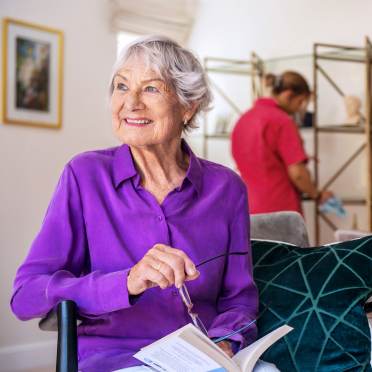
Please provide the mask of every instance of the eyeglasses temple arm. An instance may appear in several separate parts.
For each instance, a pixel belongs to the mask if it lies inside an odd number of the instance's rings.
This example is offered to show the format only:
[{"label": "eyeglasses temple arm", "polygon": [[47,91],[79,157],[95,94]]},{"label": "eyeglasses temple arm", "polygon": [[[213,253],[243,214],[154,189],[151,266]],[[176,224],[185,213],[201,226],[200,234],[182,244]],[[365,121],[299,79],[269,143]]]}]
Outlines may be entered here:
[{"label": "eyeglasses temple arm", "polygon": [[235,255],[246,255],[251,252],[247,251],[243,251],[241,252],[233,252],[221,254],[217,256],[210,258],[207,259],[198,263],[196,266],[197,267],[198,267],[211,261],[218,258],[226,256]]},{"label": "eyeglasses temple arm", "polygon": [[239,333],[245,329],[249,327],[256,322],[256,319],[254,319],[254,320],[243,326],[237,330],[234,331],[226,335],[219,338],[213,340],[214,343],[218,343],[225,340],[234,335],[238,333]]}]

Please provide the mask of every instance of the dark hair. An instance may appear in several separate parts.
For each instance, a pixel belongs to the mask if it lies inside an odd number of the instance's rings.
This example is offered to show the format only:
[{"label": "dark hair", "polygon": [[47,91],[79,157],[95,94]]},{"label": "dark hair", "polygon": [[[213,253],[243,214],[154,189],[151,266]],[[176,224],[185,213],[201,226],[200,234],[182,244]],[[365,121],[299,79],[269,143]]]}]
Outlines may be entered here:
[{"label": "dark hair", "polygon": [[310,95],[311,93],[309,86],[305,78],[300,74],[296,72],[292,71],[287,71],[276,77],[272,79],[271,73],[268,80],[273,80],[272,90],[273,95],[277,95],[287,90],[291,91],[296,95]]}]

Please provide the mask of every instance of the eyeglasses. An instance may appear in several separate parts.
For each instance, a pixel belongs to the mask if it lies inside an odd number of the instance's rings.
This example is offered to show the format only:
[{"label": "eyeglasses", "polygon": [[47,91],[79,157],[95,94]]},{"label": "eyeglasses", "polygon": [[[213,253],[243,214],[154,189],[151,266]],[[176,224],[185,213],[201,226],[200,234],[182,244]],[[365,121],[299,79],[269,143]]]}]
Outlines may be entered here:
[{"label": "eyeglasses", "polygon": [[194,306],[191,300],[189,293],[185,284],[183,283],[181,287],[179,288],[179,292],[183,302],[187,309],[187,311],[194,325],[208,337],[209,337],[208,332],[204,324],[199,317],[198,314],[192,311],[193,306]]},{"label": "eyeglasses", "polygon": [[[179,289],[179,293],[186,308],[189,315],[192,320],[193,324],[203,333],[209,338],[208,332],[204,324],[198,315],[198,314],[192,311],[194,305],[191,300],[190,295],[184,282]],[[196,265],[197,268],[215,259],[231,255],[245,255],[249,253],[247,250],[242,252],[232,252],[218,255],[214,257],[205,260]],[[236,333],[241,331],[249,326],[254,323],[251,323],[236,331]],[[226,338],[221,338],[216,341],[219,342]],[[229,335],[224,337],[231,336],[233,334],[229,334]]]}]

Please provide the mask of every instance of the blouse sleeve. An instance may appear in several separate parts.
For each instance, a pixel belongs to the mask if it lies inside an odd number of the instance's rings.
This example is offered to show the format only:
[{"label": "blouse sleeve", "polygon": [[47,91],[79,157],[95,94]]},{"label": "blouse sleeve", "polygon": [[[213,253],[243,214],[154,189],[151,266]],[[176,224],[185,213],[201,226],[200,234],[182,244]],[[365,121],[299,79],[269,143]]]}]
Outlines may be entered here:
[{"label": "blouse sleeve", "polygon": [[[249,221],[247,195],[244,187],[242,195],[237,205],[234,219],[231,225],[229,252],[246,252],[248,249],[249,255],[232,255],[228,256],[224,278],[224,284],[217,305],[218,315],[214,320],[208,332],[211,337],[221,337],[240,328],[255,319],[257,313],[258,303],[258,294],[256,286],[253,280],[251,249],[249,238]],[[256,327],[254,323],[242,333],[245,334],[237,334],[229,338],[240,343],[240,348],[244,347],[247,343],[253,342],[256,338]]]},{"label": "blouse sleeve", "polygon": [[47,211],[40,231],[33,242],[27,258],[19,268],[16,275],[11,303],[12,312],[20,319],[24,320],[44,316],[62,300],[72,300],[76,302],[80,313],[87,315],[98,315],[114,311],[131,306],[126,285],[126,280],[129,269],[110,273],[105,273],[98,271],[87,273],[89,269],[89,256],[83,211],[80,195],[79,186],[71,166],[67,165],[62,174]]}]

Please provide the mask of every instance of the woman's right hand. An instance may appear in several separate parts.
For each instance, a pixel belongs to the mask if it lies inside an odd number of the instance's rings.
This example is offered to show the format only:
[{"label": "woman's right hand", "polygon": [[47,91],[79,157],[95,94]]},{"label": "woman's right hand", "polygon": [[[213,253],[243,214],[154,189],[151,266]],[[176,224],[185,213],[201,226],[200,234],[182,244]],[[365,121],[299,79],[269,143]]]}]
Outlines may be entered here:
[{"label": "woman's right hand", "polygon": [[329,199],[335,195],[330,191],[328,190],[322,190],[324,191],[320,191],[317,198],[320,205],[324,203]]},{"label": "woman's right hand", "polygon": [[152,247],[138,263],[132,267],[127,278],[127,286],[129,295],[137,295],[152,287],[158,286],[163,289],[173,285],[180,289],[184,281],[193,280],[200,275],[191,259],[181,250],[161,244],[157,244]]}]

